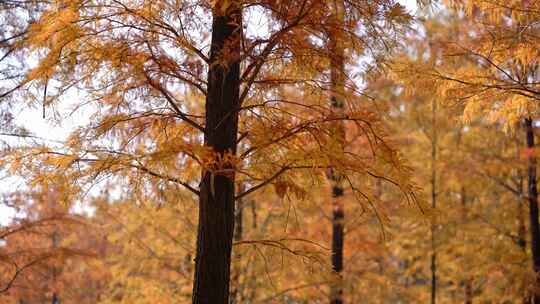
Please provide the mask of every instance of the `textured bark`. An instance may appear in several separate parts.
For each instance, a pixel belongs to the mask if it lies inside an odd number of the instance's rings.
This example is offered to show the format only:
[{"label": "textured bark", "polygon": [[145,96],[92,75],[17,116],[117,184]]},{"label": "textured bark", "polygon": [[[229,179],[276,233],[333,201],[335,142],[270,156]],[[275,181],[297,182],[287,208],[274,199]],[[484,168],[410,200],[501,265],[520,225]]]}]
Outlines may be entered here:
[{"label": "textured bark", "polygon": [[[530,153],[528,160],[528,191],[529,211],[531,246],[533,269],[536,275],[536,286],[535,291],[533,294],[533,304],[540,304],[540,292],[536,291],[536,290],[540,289],[540,282],[539,278],[540,272],[540,228],[539,219],[538,198],[536,172],[536,158],[533,153]],[[532,118],[525,119],[526,143],[528,149],[533,149],[535,146],[534,139],[534,132],[532,122],[533,124]]]},{"label": "textured bark", "polygon": [[[333,209],[332,224],[332,245],[331,260],[333,270],[337,276],[336,280],[330,285],[330,304],[344,304],[343,297],[344,282],[342,273],[343,269],[344,233],[344,221],[345,215],[343,203],[344,188],[341,184],[342,175],[335,170],[331,169],[328,175],[332,185],[332,205]],[[333,115],[339,116],[343,114],[345,85],[344,80],[344,50],[340,42],[338,32],[329,33],[329,40],[331,83],[331,105]],[[340,143],[343,146],[345,138],[343,122],[337,121],[332,126],[333,135]],[[343,1],[335,1],[334,12],[335,23],[339,25],[344,22],[344,12]]]},{"label": "textured bark", "polygon": [[[436,210],[437,202],[437,194],[436,190],[437,182],[437,172],[436,168],[437,156],[437,146],[438,142],[437,127],[436,122],[437,104],[435,100],[433,100],[432,105],[432,135],[431,142],[432,146],[431,157],[431,198],[432,208]],[[431,304],[436,304],[437,296],[437,257],[436,238],[435,234],[437,225],[434,218],[434,220],[431,226],[431,245],[432,249],[430,265],[431,273]]]},{"label": "textured bark", "polygon": [[237,241],[241,241],[243,237],[243,210],[244,208],[243,199],[239,199],[236,203],[235,217],[235,221],[234,240]]},{"label": "textured bark", "polygon": [[334,186],[332,192],[334,203],[333,207],[332,230],[332,266],[333,270],[338,276],[337,282],[331,285],[331,289],[330,296],[331,294],[330,304],[343,304],[343,280],[342,276],[343,266],[344,230],[343,220],[344,222],[344,213],[343,206],[341,202],[341,199],[343,195],[343,188],[339,186]]},{"label": "textured bark", "polygon": [[[526,253],[527,242],[526,241],[526,223],[524,211],[524,205],[526,202],[526,195],[524,187],[525,183],[525,175],[523,170],[519,166],[516,171],[517,178],[518,182],[517,189],[517,218],[518,222],[517,233],[517,244],[524,253]],[[522,151],[523,145],[522,140],[520,140],[520,136],[515,136],[516,152],[516,159],[520,159]],[[520,124],[517,124],[517,129],[521,130]]]},{"label": "textured bark", "polygon": [[[234,222],[234,197],[235,193],[234,174],[229,166],[218,168],[208,168],[202,172],[199,200],[199,217],[197,247],[192,302],[198,304],[228,304],[229,296],[229,281]],[[236,144],[238,124],[239,90],[239,64],[241,29],[241,8],[237,1],[226,3],[228,7],[223,7],[223,2],[217,1],[213,11],[212,40],[208,78],[208,93],[206,99],[205,145],[212,148],[217,154],[231,153],[236,154]],[[221,56],[227,54],[226,58]]]},{"label": "textured bark", "polygon": [[[522,169],[518,167],[516,173],[518,181],[517,190],[517,238],[516,242],[523,254],[527,255],[526,227],[526,223],[524,205],[527,201],[524,187],[525,183],[525,175]],[[523,145],[522,141],[520,136],[515,136],[516,150],[516,159],[520,159],[522,151]],[[529,294],[525,285],[525,283],[522,283],[521,289],[523,293],[522,304],[530,304],[531,300]],[[517,124],[517,130],[521,130],[520,124]]]},{"label": "textured bark", "polygon": [[526,244],[527,246],[526,237],[526,229],[524,212],[523,207],[524,202],[523,181],[523,177],[520,171],[519,173],[519,191],[517,209],[518,217],[518,221],[517,234],[518,238],[517,242],[522,251],[526,253]]},{"label": "textured bark", "polygon": [[[235,256],[236,263],[233,263],[233,271],[232,278],[233,286],[231,287],[230,304],[238,303],[242,303],[242,294],[239,287],[240,287],[241,265],[240,267],[241,259],[241,254],[237,252]],[[242,240],[243,236],[243,219],[244,201],[242,197],[236,201],[235,218],[234,234],[233,239],[237,242]],[[244,191],[243,187],[240,187],[240,192]]]}]

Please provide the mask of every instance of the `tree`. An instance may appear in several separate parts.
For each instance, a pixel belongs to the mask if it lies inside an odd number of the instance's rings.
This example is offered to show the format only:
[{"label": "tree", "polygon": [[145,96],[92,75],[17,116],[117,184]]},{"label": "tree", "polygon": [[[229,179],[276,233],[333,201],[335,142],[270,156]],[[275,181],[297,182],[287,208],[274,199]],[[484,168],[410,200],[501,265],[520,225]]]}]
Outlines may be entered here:
[{"label": "tree", "polygon": [[[343,304],[343,280],[342,273],[343,269],[344,233],[344,202],[343,197],[344,193],[343,178],[340,173],[333,168],[329,168],[328,177],[331,182],[332,212],[332,233],[331,256],[332,269],[337,275],[336,281],[330,285],[330,304]],[[341,45],[341,40],[337,33],[328,33],[328,47],[330,55],[330,103],[335,116],[338,117],[343,116],[342,109],[345,105],[344,101],[345,95],[345,70],[344,61],[345,51]],[[344,23],[345,5],[340,2],[335,2],[331,8],[333,16],[332,22],[339,26]],[[345,131],[343,122],[337,121],[331,126],[333,135],[339,142],[339,149],[343,150],[343,145],[345,142]]]},{"label": "tree", "polygon": [[242,14],[241,3],[237,1],[228,2],[222,1],[216,3],[212,11],[213,22],[212,27],[212,38],[210,54],[210,64],[207,83],[206,107],[205,114],[204,144],[215,153],[214,160],[222,160],[223,164],[217,164],[216,168],[203,169],[199,193],[199,218],[195,272],[193,292],[193,303],[228,303],[229,283],[234,221],[235,193],[235,175],[233,162],[237,152],[238,110],[241,105],[239,93],[240,85],[240,54],[242,34]]},{"label": "tree", "polygon": [[[273,183],[280,195],[298,188],[291,172],[299,170],[304,177],[315,171],[324,171],[330,167],[357,181],[356,176],[385,179],[399,188],[408,200],[415,201],[414,186],[407,181],[409,173],[395,149],[385,142],[374,117],[366,109],[353,105],[358,93],[352,82],[346,92],[348,105],[338,117],[325,101],[328,76],[323,73],[328,67],[328,59],[319,42],[325,34],[319,25],[323,24],[340,39],[352,56],[367,53],[380,62],[395,41],[396,35],[410,19],[401,6],[393,1],[370,3],[356,1],[348,2],[343,25],[329,22],[328,3],[321,1],[244,2],[238,1],[125,1],[52,1],[46,5],[38,20],[30,26],[27,38],[21,48],[29,51],[29,56],[39,58],[37,67],[27,73],[23,84],[33,101],[54,110],[54,117],[61,117],[68,105],[84,113],[88,123],[84,123],[63,143],[56,147],[48,144],[30,146],[6,152],[4,163],[36,183],[58,183],[60,191],[75,199],[106,178],[128,182],[127,192],[148,196],[179,186],[186,188],[199,198],[199,217],[193,303],[227,303],[234,220],[234,201]],[[344,121],[356,128],[357,136],[371,145],[361,153],[336,152],[338,140],[327,127],[337,121]],[[268,20],[267,33],[257,33],[250,31],[249,16]],[[235,186],[238,182],[248,185],[245,191],[235,195]],[[76,93],[81,99],[69,102]],[[361,190],[354,190],[362,201]]]}]

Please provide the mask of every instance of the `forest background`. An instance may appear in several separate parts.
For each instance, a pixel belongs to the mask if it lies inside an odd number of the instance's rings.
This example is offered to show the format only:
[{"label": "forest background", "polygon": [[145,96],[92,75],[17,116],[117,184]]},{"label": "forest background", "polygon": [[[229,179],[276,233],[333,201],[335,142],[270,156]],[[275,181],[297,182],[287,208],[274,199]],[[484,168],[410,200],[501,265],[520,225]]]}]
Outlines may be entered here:
[{"label": "forest background", "polygon": [[6,30],[0,35],[2,164],[3,169],[0,240],[0,302],[6,303],[540,303],[540,233],[536,170],[537,104],[540,94],[538,77],[540,4],[536,1],[448,1],[416,4],[390,1],[35,1],[0,1],[0,11]]}]

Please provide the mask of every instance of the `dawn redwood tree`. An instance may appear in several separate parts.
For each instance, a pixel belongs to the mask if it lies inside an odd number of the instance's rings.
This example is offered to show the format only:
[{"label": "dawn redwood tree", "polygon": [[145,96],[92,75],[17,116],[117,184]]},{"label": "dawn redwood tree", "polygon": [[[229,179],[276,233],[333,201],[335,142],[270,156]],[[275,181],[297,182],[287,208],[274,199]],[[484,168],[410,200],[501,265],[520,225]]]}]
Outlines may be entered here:
[{"label": "dawn redwood tree", "polygon": [[[344,232],[345,210],[343,205],[344,201],[343,196],[344,196],[343,177],[340,172],[330,167],[327,174],[331,184],[332,210],[332,229],[331,252],[331,261],[332,269],[335,273],[337,277],[330,285],[330,304],[343,304],[343,277],[344,239],[345,235]],[[328,34],[328,48],[330,64],[330,106],[336,117],[342,116],[343,112],[345,93],[345,52],[338,32],[330,32]],[[344,20],[345,8],[344,4],[340,1],[334,1],[332,7],[332,22],[338,24],[343,24]],[[339,142],[339,149],[343,150],[345,142],[345,129],[342,121],[336,121],[332,126],[332,131]]]},{"label": "dawn redwood tree", "polygon": [[[200,186],[199,203],[199,218],[195,272],[193,292],[193,303],[228,303],[230,265],[234,225],[235,189],[235,174],[232,162],[219,168],[222,172],[203,169]],[[212,12],[213,17],[210,56],[210,65],[208,75],[208,85],[205,106],[205,145],[213,149],[219,156],[225,158],[225,154],[236,155],[237,141],[240,77],[240,55],[242,32],[242,16],[241,3],[237,1],[218,1]],[[218,62],[224,51],[228,53],[226,62]]]},{"label": "dawn redwood tree", "polygon": [[[437,105],[438,101],[432,100],[431,106],[432,110],[431,115],[431,124],[432,132],[430,140],[431,142],[431,162],[430,166],[431,172],[431,207],[436,210],[437,206],[437,172],[438,148]],[[430,226],[431,248],[430,264],[431,276],[431,304],[436,304],[437,300],[437,241],[436,239],[437,223],[435,218]]]},{"label": "dawn redwood tree", "polygon": [[[343,10],[344,22],[332,22],[330,2],[317,0],[259,1],[209,1],[55,0],[45,4],[39,18],[29,26],[27,37],[19,47],[38,61],[26,75],[22,84],[26,104],[47,108],[46,118],[61,123],[68,115],[83,115],[76,122],[71,135],[62,142],[34,141],[3,153],[3,165],[27,178],[32,183],[45,185],[54,184],[68,205],[78,198],[83,200],[92,187],[114,179],[124,186],[120,192],[135,199],[158,198],[178,187],[188,189],[199,202],[199,219],[192,303],[228,303],[229,280],[234,221],[234,201],[272,184],[280,197],[290,194],[305,197],[306,180],[321,182],[327,169],[332,168],[347,178],[357,199],[365,205],[369,199],[353,183],[361,178],[382,178],[399,188],[409,202],[417,202],[407,168],[394,148],[387,143],[376,115],[359,103],[359,90],[351,79],[343,90],[343,108],[338,113],[328,104],[329,62],[324,41],[328,31],[336,35],[352,60],[360,55],[371,56],[376,63],[384,61],[405,26],[411,19],[402,6],[390,0],[374,2],[348,1]],[[364,144],[365,150],[351,152],[340,149],[342,139],[334,134],[329,126],[341,120],[351,129],[351,138]],[[264,30],[253,30],[252,19],[262,20],[267,25]],[[235,187],[239,182],[247,187],[235,196]]]},{"label": "dawn redwood tree", "polygon": [[[535,281],[537,287],[540,286],[540,235],[539,210],[538,202],[537,179],[537,170],[536,166],[537,162],[534,151],[535,147],[535,136],[533,124],[533,120],[530,116],[524,119],[524,127],[526,135],[526,146],[529,150],[528,157],[528,164],[527,169],[528,175],[527,190],[529,204],[530,242],[531,246],[532,262],[534,272],[536,275]],[[536,290],[533,296],[533,304],[540,304],[540,295]]]}]

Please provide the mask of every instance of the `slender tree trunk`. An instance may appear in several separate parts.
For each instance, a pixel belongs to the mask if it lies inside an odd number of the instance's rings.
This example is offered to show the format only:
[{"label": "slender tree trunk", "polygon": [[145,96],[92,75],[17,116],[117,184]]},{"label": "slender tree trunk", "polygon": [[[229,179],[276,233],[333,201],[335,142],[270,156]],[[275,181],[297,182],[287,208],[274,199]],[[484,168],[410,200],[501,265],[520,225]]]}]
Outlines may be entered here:
[{"label": "slender tree trunk", "polygon": [[[196,259],[192,300],[193,304],[228,304],[229,296],[229,281],[234,222],[234,211],[235,177],[231,164],[222,164],[220,168],[203,168],[200,187],[199,204],[199,218]],[[240,57],[241,21],[241,8],[239,1],[216,1],[213,10],[212,39],[208,77],[208,89],[206,104],[205,145],[213,149],[217,155],[223,155],[227,153],[236,154],[236,146],[238,122]]]},{"label": "slender tree trunk", "polygon": [[[525,178],[523,170],[518,166],[516,173],[518,181],[517,190],[518,190],[517,197],[517,244],[522,252],[526,256],[527,252],[526,231],[526,224],[524,212],[524,205],[526,202],[526,196],[524,188],[525,182]],[[522,283],[521,289],[523,292],[522,304],[530,304],[531,300],[529,294],[529,293],[526,289],[526,285]],[[522,144],[519,136],[515,136],[516,150],[516,159],[519,159],[521,156]],[[521,127],[518,122],[516,129],[521,131]]]},{"label": "slender tree trunk", "polygon": [[[344,235],[344,221],[345,215],[343,203],[344,188],[341,184],[342,175],[334,169],[330,169],[328,176],[332,185],[332,246],[331,258],[332,268],[338,278],[330,286],[330,304],[340,304],[344,303],[343,298],[344,281],[342,276],[343,266]],[[339,116],[343,114],[344,100],[344,73],[344,50],[341,45],[340,40],[336,32],[329,31],[329,43],[331,79],[331,106],[333,115]],[[344,10],[342,0],[334,1],[333,11],[334,15],[333,22],[338,25],[344,24]],[[343,146],[345,138],[343,122],[336,121],[332,127],[333,136],[338,140],[341,146]]]},{"label": "slender tree trunk", "polygon": [[[57,293],[57,285],[58,270],[55,264],[52,267],[52,281],[53,291],[51,303],[54,304],[60,304],[60,299]],[[60,241],[58,232],[55,230],[51,236],[52,247],[55,251]]]},{"label": "slender tree trunk", "polygon": [[[527,248],[526,233],[525,220],[523,204],[524,202],[523,195],[520,195],[519,203],[517,213],[518,211],[518,229],[517,234],[518,238],[517,243],[521,250],[526,257]],[[525,284],[522,283],[522,287],[523,295],[522,304],[530,304],[531,302],[530,294],[527,290]]]},{"label": "slender tree trunk", "polygon": [[52,302],[50,303],[55,304],[60,304],[60,300],[57,294],[55,293],[57,292],[53,293]]},{"label": "slender tree trunk", "polygon": [[243,237],[243,215],[244,203],[242,198],[236,201],[235,219],[234,240],[237,241],[241,241]]},{"label": "slender tree trunk", "polygon": [[181,270],[186,273],[189,274],[193,269],[193,257],[191,252],[189,252],[185,255],[184,260],[184,264]]},{"label": "slender tree trunk", "polygon": [[256,204],[254,200],[251,200],[251,207],[252,223],[252,227],[254,230],[257,229],[257,213]]},{"label": "slender tree trunk", "polygon": [[465,304],[470,304],[474,303],[472,302],[473,294],[472,285],[469,279],[465,284]]},{"label": "slender tree trunk", "polygon": [[[374,187],[375,187],[374,192],[374,198],[377,202],[382,200],[382,183],[381,179],[376,179]],[[385,258],[384,260],[384,255],[381,255],[376,258],[376,262],[378,265],[378,271],[379,275],[383,276],[384,274],[384,264]]]},{"label": "slender tree trunk", "polygon": [[523,203],[523,197],[524,196],[520,195],[519,203],[517,207],[518,217],[518,224],[517,233],[518,239],[517,241],[518,245],[523,252],[526,252],[526,244],[527,246],[526,237],[526,230]]},{"label": "slender tree trunk", "polygon": [[[536,174],[536,158],[533,151],[530,151],[528,161],[528,193],[530,225],[532,259],[534,272],[536,276],[535,285],[535,289],[533,295],[533,304],[540,304],[540,293],[538,290],[540,287],[540,282],[539,278],[540,272],[540,232],[537,185]],[[535,146],[534,141],[533,119],[529,117],[525,119],[526,138],[527,148],[532,150]]]},{"label": "slender tree trunk", "polygon": [[[464,303],[467,304],[472,304],[473,296],[473,292],[472,279],[470,276],[466,277],[463,283],[464,289]],[[468,215],[467,197],[465,187],[462,186],[461,191],[462,216],[463,225],[464,223],[465,225],[468,221],[469,213]],[[464,235],[464,239],[466,240],[468,236]]]},{"label": "slender tree trunk", "polygon": [[[243,296],[243,300],[249,303],[254,302],[257,297],[258,286],[256,278],[255,280],[250,280],[249,282],[245,281],[246,288],[245,293]],[[258,221],[256,201],[252,199],[250,200],[251,218],[251,229],[257,230],[258,226]],[[246,277],[253,277],[256,270],[254,264],[248,262],[248,267],[245,268]]]},{"label": "slender tree trunk", "polygon": [[[520,194],[518,205],[518,229],[517,234],[518,238],[517,243],[524,255],[527,256],[527,250],[526,231],[524,211],[524,195]],[[524,304],[531,304],[530,292],[528,292],[524,282],[520,285],[522,286],[523,297],[521,303]],[[519,188],[522,189],[522,187]]]},{"label": "slender tree trunk", "polygon": [[[231,293],[230,299],[230,303],[242,303],[240,288],[241,265],[241,254],[236,252],[235,257],[236,263],[233,263],[233,269]],[[243,237],[243,219],[244,201],[242,197],[236,201],[235,217],[234,236],[233,238],[235,242],[241,241]],[[241,185],[239,193],[243,191],[243,185]]]},{"label": "slender tree trunk", "polygon": [[344,212],[341,198],[343,195],[343,188],[340,186],[334,185],[332,191],[333,200],[332,237],[332,265],[333,271],[338,275],[337,281],[331,285],[330,297],[330,304],[343,304],[343,280],[342,276],[343,266],[344,230],[343,220],[344,222]]},{"label": "slender tree trunk", "polygon": [[[438,140],[436,120],[437,104],[434,99],[432,102],[432,123],[431,154],[431,198],[432,208],[435,209],[437,205],[437,172],[436,168],[437,156],[437,148]],[[431,233],[431,247],[432,251],[431,256],[431,267],[430,265],[431,273],[431,304],[436,304],[437,294],[437,256],[436,239],[435,235],[437,226],[436,219],[433,219],[430,231]]]},{"label": "slender tree trunk", "polygon": [[[527,238],[526,236],[527,232],[527,228],[525,225],[525,217],[523,208],[523,204],[526,202],[525,197],[525,190],[523,189],[525,182],[525,177],[521,168],[518,168],[517,172],[518,184],[518,196],[517,209],[518,217],[517,215],[518,224],[517,231],[518,241],[518,245],[523,252],[527,252]],[[519,160],[521,149],[520,140],[516,136],[516,146],[517,154],[516,156]]]}]

